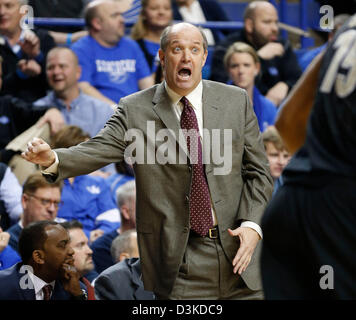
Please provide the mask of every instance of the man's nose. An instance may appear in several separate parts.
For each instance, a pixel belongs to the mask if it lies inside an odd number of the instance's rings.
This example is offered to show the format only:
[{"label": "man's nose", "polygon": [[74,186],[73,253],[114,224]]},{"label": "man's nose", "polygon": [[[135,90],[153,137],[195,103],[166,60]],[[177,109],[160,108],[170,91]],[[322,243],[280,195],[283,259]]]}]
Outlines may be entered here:
[{"label": "man's nose", "polygon": [[86,249],[86,251],[88,255],[92,255],[93,252],[91,248],[87,245],[86,246],[87,251]]},{"label": "man's nose", "polygon": [[191,61],[191,53],[189,49],[188,48],[184,50],[183,53],[183,61],[187,62],[188,60],[188,62]]}]

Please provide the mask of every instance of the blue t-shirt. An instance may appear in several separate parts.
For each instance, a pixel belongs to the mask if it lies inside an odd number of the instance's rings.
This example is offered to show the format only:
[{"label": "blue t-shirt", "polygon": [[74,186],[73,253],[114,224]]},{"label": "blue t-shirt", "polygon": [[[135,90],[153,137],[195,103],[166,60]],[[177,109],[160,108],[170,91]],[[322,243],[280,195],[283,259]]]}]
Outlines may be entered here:
[{"label": "blue t-shirt", "polygon": [[150,75],[151,73],[143,53],[137,43],[129,38],[123,37],[115,47],[109,48],[101,46],[92,36],[87,36],[80,39],[72,45],[71,49],[77,54],[82,70],[80,81],[88,82],[98,90],[105,96],[109,98],[115,102],[119,102],[120,98],[139,91],[138,81]]},{"label": "blue t-shirt", "polygon": [[19,255],[12,247],[8,245],[8,246],[3,249],[4,250],[0,252],[0,270],[3,270],[9,268],[15,264],[21,261],[21,259]]},{"label": "blue t-shirt", "polygon": [[110,189],[103,178],[86,175],[75,177],[72,186],[67,178],[64,181],[61,198],[63,202],[58,211],[57,217],[69,220],[75,219],[79,221],[83,224],[83,229],[88,237],[89,232],[96,229],[100,229],[107,232],[117,229],[120,225],[120,214],[115,203],[113,202]]},{"label": "blue t-shirt", "polygon": [[160,47],[160,44],[158,43],[152,42],[144,39],[144,44],[148,52],[151,56],[153,56],[151,72],[156,72],[159,60],[158,55],[158,51]]},{"label": "blue t-shirt", "polygon": [[253,106],[258,122],[260,129],[261,133],[262,132],[269,126],[274,124],[277,112],[276,106],[268,99],[264,97],[256,87],[254,87],[253,92]]}]

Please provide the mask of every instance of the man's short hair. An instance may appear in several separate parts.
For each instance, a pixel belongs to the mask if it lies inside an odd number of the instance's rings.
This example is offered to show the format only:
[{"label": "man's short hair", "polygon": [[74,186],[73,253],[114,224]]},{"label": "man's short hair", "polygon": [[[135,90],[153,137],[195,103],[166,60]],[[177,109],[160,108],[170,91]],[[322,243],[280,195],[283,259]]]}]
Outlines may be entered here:
[{"label": "man's short hair", "polygon": [[84,10],[84,16],[85,24],[87,28],[91,28],[92,26],[92,20],[97,17],[99,16],[98,11],[98,7],[99,7],[101,3],[105,2],[105,0],[95,0],[88,3]]},{"label": "man's short hair", "polygon": [[[169,40],[169,36],[172,30],[172,28],[176,25],[169,25],[171,26],[167,26],[163,31],[160,38],[160,47],[163,52],[165,52],[166,48],[167,48]],[[202,36],[203,40],[203,45],[204,51],[207,51],[208,49],[208,42],[206,37],[201,27],[195,27],[198,29]],[[188,24],[193,26],[192,24],[186,23],[184,23],[188,25]]]},{"label": "man's short hair", "polygon": [[62,47],[58,46],[53,48],[47,53],[46,59],[48,59],[48,58],[53,52],[57,52],[64,51],[70,52],[70,53],[72,56],[76,65],[79,65],[79,60],[77,55],[74,51],[67,47]]},{"label": "man's short hair", "polygon": [[58,225],[58,223],[53,221],[43,220],[44,221],[39,221],[31,223],[23,229],[20,235],[18,245],[18,250],[22,260],[24,264],[28,263],[32,256],[33,251],[36,250],[43,249],[44,244],[47,239],[47,235],[45,229],[49,226],[54,225]]},{"label": "man's short hair", "polygon": [[82,223],[77,220],[73,219],[75,220],[66,221],[59,224],[67,230],[80,229],[84,230],[83,229],[83,227]]},{"label": "man's short hair", "polygon": [[116,191],[116,195],[117,205],[119,208],[126,203],[135,196],[136,192],[136,189],[135,180],[131,180],[120,186]]},{"label": "man's short hair", "polygon": [[258,5],[267,1],[253,1],[249,3],[245,9],[243,16],[243,20],[246,21],[246,19],[249,19],[254,20],[255,18],[255,11]]},{"label": "man's short hair", "polygon": [[136,230],[134,229],[130,229],[120,234],[112,241],[111,248],[111,255],[113,259],[115,262],[119,261],[120,255],[125,252],[130,254],[130,256],[133,252],[135,248],[132,246],[136,244],[132,242],[132,237],[135,233],[137,236]]},{"label": "man's short hair", "polygon": [[40,188],[59,188],[61,192],[62,189],[63,183],[62,181],[57,181],[53,183],[49,183],[38,170],[28,176],[24,183],[23,188],[23,194],[33,194]]}]

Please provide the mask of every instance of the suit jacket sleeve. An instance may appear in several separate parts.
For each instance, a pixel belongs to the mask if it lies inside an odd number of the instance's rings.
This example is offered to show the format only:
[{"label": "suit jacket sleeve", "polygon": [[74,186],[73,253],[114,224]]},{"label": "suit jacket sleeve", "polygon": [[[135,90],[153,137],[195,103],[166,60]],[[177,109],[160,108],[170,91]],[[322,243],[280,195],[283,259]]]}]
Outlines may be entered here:
[{"label": "suit jacket sleeve", "polygon": [[246,104],[246,108],[245,117],[246,115],[244,138],[245,138],[244,151],[242,162],[242,175],[244,183],[238,214],[239,220],[248,220],[259,224],[267,204],[271,199],[273,188],[273,180],[270,174],[269,167],[259,128],[257,119],[255,115],[248,96],[245,94]]},{"label": "suit jacket sleeve", "polygon": [[125,134],[128,128],[128,124],[127,109],[121,101],[115,113],[108,121],[103,129],[93,138],[76,146],[74,146],[68,149],[56,149],[59,161],[58,174],[57,179],[63,179],[69,177],[87,174],[96,170],[108,164],[122,161],[124,158],[124,152],[126,147]]}]

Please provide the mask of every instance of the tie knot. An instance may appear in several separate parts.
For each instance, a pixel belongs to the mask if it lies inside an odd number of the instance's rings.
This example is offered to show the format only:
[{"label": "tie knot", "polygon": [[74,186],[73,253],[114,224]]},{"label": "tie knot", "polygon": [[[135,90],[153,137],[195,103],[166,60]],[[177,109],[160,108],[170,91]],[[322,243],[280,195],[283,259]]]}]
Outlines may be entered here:
[{"label": "tie knot", "polygon": [[50,285],[45,285],[45,287],[44,285],[42,289],[44,296],[44,300],[50,300],[50,298],[52,290],[52,286]]},{"label": "tie knot", "polygon": [[184,96],[183,96],[180,101],[183,105],[184,107],[188,107],[189,105],[190,104],[188,99]]}]

